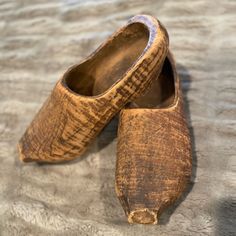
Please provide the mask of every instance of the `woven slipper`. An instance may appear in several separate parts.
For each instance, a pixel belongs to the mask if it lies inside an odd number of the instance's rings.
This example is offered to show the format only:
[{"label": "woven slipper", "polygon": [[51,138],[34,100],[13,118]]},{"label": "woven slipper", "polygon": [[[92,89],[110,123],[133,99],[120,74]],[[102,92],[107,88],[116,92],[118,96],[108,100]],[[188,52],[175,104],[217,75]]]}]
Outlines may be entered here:
[{"label": "woven slipper", "polygon": [[82,63],[72,66],[62,77],[56,85],[51,94],[35,117],[19,142],[20,159],[25,162],[35,161],[40,162],[60,162],[74,159],[83,153],[88,145],[99,133],[102,129],[121,108],[126,104],[142,94],[153,81],[153,74],[157,73],[162,66],[168,51],[168,36],[166,31],[159,21],[150,16],[142,15],[134,17],[122,28],[115,33]]},{"label": "woven slipper", "polygon": [[183,192],[189,180],[191,173],[191,148],[189,132],[185,118],[183,108],[183,101],[175,64],[171,54],[169,53],[164,63],[161,74],[153,85],[150,91],[146,95],[132,103],[129,107],[122,110],[120,114],[118,133],[118,143],[116,171],[116,192],[122,206],[128,218],[128,223],[157,224],[159,216],[164,209],[176,201]]}]

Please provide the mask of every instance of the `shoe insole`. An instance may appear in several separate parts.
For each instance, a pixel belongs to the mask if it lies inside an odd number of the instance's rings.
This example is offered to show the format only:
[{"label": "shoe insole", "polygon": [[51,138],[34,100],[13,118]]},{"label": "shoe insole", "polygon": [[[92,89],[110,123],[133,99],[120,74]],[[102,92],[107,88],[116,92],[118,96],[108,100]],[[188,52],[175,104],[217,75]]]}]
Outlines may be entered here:
[{"label": "shoe insole", "polygon": [[68,87],[73,91],[81,95],[90,96],[95,96],[103,93],[111,87],[115,83],[120,80],[141,55],[147,45],[149,37],[149,33],[146,27],[140,23],[133,23],[128,26],[111,40],[108,40],[103,48],[98,51],[87,61],[73,68],[67,75],[65,80]]}]

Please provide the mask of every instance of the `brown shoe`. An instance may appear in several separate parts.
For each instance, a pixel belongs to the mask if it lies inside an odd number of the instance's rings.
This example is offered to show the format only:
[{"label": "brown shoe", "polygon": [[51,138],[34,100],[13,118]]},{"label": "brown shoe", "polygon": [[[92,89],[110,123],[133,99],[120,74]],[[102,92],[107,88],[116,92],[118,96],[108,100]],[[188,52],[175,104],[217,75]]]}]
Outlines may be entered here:
[{"label": "brown shoe", "polygon": [[157,79],[148,93],[126,108],[121,111],[118,132],[118,138],[116,174],[116,193],[127,216],[130,223],[155,224],[158,222],[158,218],[162,211],[176,200],[183,192],[189,180],[191,173],[191,148],[189,132],[186,121],[183,109],[183,101],[181,93],[180,86],[175,64],[172,55],[169,53],[166,59],[160,76],[156,75]]},{"label": "brown shoe", "polygon": [[20,160],[27,162],[31,161],[44,162],[60,162],[74,159],[82,154],[88,145],[119,110],[123,108],[125,104],[131,101],[144,92],[154,79],[153,75],[159,73],[162,66],[168,50],[168,36],[166,31],[159,21],[150,16],[142,15],[134,17],[122,28],[115,33],[91,55],[87,59],[81,63],[73,66],[66,72],[58,82],[49,97],[32,122],[19,142]]}]

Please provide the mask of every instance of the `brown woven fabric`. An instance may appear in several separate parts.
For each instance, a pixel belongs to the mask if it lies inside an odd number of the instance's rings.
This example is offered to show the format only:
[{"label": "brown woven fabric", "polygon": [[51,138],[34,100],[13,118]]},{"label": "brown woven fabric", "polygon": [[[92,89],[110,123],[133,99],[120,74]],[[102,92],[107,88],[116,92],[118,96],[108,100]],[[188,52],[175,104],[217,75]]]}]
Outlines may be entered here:
[{"label": "brown woven fabric", "polygon": [[[130,223],[141,223],[154,224],[158,222],[158,217],[163,210],[177,199],[182,194],[191,175],[191,149],[189,133],[183,110],[183,102],[179,85],[179,79],[176,73],[175,65],[172,56],[169,54],[165,62],[161,76],[157,79],[156,84],[147,94],[145,97],[139,99],[141,103],[132,104],[132,106],[121,111],[120,116],[118,135],[117,160],[116,171],[116,192]],[[156,92],[164,95],[158,98],[158,93],[156,96],[159,101],[157,107],[147,101],[146,108],[144,103],[146,99]],[[164,86],[170,87],[163,93]],[[171,90],[171,79],[173,83],[173,93]],[[170,97],[164,97],[169,93]]]},{"label": "brown woven fabric", "polygon": [[20,158],[24,161],[53,162],[58,162],[70,160],[79,156],[85,151],[87,146],[110,120],[124,105],[143,93],[146,89],[153,81],[153,74],[159,73],[162,66],[168,50],[168,36],[166,31],[162,25],[153,17],[144,15],[140,15],[131,19],[128,24],[119,30],[112,36],[86,60],[80,64],[74,66],[67,71],[55,87],[50,96],[32,122],[19,142]]}]

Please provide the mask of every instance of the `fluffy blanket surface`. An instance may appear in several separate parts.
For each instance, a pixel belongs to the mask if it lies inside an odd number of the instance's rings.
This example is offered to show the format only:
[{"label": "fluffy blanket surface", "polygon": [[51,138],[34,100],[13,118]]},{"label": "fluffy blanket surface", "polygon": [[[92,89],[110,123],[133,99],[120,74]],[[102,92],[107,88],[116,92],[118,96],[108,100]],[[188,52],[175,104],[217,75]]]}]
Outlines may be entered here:
[{"label": "fluffy blanket surface", "polygon": [[[194,1],[178,0],[138,0],[90,0],[86,1],[76,0],[32,0],[0,0],[0,143],[0,236],[27,235],[133,235],[137,236],[146,235],[192,235],[235,235],[236,203],[235,195],[236,153],[236,83],[235,77],[236,49],[235,31],[236,27],[236,3],[231,0],[198,0]],[[18,159],[16,144],[27,126],[50,92],[57,80],[69,66],[78,62],[90,53],[112,33],[132,16],[140,13],[151,14],[159,18],[168,29],[172,51],[175,55],[182,84],[192,139],[194,164],[192,182],[182,199],[162,215],[159,226],[128,225],[122,209],[116,197],[114,187],[117,117],[108,125],[82,158],[66,164],[54,165],[22,164]]]}]

